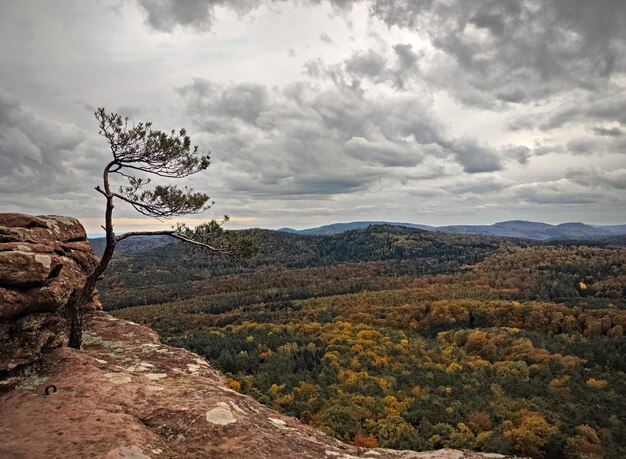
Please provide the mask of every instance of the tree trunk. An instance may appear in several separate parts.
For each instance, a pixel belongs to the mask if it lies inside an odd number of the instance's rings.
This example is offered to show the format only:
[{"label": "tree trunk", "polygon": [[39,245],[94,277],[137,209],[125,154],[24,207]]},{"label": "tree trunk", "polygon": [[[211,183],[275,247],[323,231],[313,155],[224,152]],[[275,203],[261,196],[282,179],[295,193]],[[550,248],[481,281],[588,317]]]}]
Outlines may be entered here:
[{"label": "tree trunk", "polygon": [[105,193],[107,200],[105,215],[105,226],[107,243],[100,262],[93,271],[87,278],[83,287],[73,292],[66,306],[66,311],[70,317],[69,347],[76,349],[80,349],[82,344],[82,330],[84,309],[91,299],[97,281],[107,268],[112,258],[116,243],[115,235],[112,222],[113,202],[113,197],[110,191],[108,181],[108,175],[110,168],[116,163],[110,162],[105,169],[103,174]]},{"label": "tree trunk", "polygon": [[80,349],[82,344],[82,310],[74,304],[69,306],[70,321],[70,325],[69,340],[68,347],[76,349]]}]

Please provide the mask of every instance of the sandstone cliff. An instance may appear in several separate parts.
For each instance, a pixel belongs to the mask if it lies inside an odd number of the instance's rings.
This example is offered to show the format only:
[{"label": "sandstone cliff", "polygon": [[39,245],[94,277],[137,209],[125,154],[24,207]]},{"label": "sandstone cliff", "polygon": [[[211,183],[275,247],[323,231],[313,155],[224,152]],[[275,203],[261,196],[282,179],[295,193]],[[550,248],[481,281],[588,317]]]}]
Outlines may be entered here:
[{"label": "sandstone cliff", "polygon": [[[0,213],[0,375],[10,372],[22,365],[30,364],[38,359],[42,353],[65,344],[67,340],[65,334],[66,326],[63,309],[73,290],[82,286],[87,274],[91,272],[98,262],[89,245],[84,228],[77,219],[58,216],[35,216],[12,213]],[[99,307],[95,298],[92,307]]]}]

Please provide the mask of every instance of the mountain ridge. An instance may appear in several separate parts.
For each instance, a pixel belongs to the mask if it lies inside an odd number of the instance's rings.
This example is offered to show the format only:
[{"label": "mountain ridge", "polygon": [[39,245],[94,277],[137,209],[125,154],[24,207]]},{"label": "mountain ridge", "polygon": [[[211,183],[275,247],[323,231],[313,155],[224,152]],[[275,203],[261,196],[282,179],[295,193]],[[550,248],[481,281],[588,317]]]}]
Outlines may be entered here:
[{"label": "mountain ridge", "polygon": [[491,225],[454,225],[434,226],[411,223],[378,221],[361,221],[341,223],[337,223],[299,230],[287,227],[278,229],[277,231],[307,235],[331,235],[351,230],[364,228],[374,225],[389,225],[420,229],[430,231],[457,234],[467,234],[522,238],[546,241],[560,239],[595,239],[626,234],[626,225],[590,225],[579,222],[566,222],[555,225],[546,223],[521,220],[510,220],[495,223]]}]

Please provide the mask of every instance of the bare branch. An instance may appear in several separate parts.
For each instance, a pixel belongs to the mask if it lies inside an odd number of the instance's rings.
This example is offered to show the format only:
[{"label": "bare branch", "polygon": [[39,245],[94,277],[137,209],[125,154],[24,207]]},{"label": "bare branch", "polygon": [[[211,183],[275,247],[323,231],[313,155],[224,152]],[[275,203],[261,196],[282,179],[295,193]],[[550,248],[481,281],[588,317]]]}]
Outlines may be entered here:
[{"label": "bare branch", "polygon": [[166,230],[164,231],[148,231],[128,232],[116,237],[116,243],[127,238],[137,236],[169,236],[183,241],[187,243],[206,248],[212,251],[223,254],[228,254],[232,252],[230,249],[220,247],[216,247],[203,242],[191,239],[172,230]]},{"label": "bare branch", "polygon": [[99,187],[101,186],[96,186],[95,189],[97,191],[104,195],[106,197],[108,197],[106,192]]}]

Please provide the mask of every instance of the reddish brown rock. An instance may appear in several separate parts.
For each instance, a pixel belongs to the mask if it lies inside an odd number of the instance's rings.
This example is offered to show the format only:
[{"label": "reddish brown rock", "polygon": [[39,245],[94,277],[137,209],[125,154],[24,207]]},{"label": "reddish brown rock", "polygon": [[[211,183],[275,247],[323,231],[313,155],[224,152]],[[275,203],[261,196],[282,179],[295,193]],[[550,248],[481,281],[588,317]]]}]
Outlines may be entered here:
[{"label": "reddish brown rock", "polygon": [[0,252],[0,285],[19,288],[35,287],[44,285],[52,274],[62,266],[50,253],[38,253],[13,250]]},{"label": "reddish brown rock", "polygon": [[[505,456],[450,450],[422,452],[357,448],[340,442],[293,418],[276,413],[252,399],[226,387],[223,376],[196,354],[160,344],[154,332],[142,326],[114,318],[106,313],[96,312],[88,316],[83,351],[62,347],[46,355],[39,370],[30,370],[11,382],[14,388],[0,397],[0,457],[25,458],[63,458],[86,457],[109,458],[191,458],[258,459],[262,458],[301,459],[476,459],[501,458]],[[45,387],[55,385],[58,392],[45,396]]]},{"label": "reddish brown rock", "polygon": [[0,218],[2,221],[2,226],[9,227],[28,228],[39,227],[44,228],[48,228],[43,218],[21,213],[0,213]]},{"label": "reddish brown rock", "polygon": [[[0,213],[0,330],[0,372],[5,372],[37,359],[41,353],[61,344],[65,341],[64,308],[72,292],[84,285],[86,277],[99,263],[88,242],[85,231],[79,221],[70,217],[48,216],[35,216],[13,213]],[[90,308],[102,308],[96,298]],[[39,319],[30,321],[29,315],[35,315]]]}]

